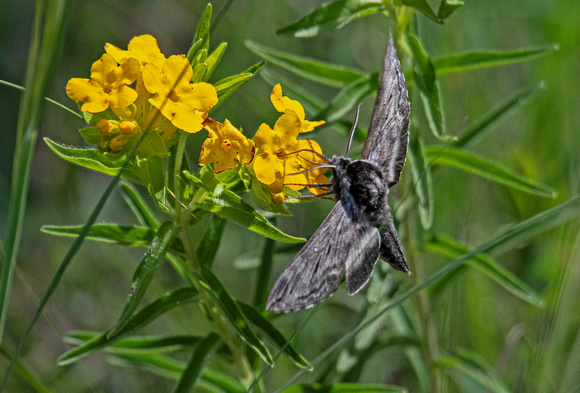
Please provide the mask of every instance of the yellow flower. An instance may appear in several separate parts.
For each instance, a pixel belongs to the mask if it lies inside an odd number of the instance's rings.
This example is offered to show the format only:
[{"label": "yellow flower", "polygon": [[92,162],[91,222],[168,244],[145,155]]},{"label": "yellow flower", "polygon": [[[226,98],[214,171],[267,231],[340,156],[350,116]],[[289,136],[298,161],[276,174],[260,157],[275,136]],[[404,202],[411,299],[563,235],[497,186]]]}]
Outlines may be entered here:
[{"label": "yellow flower", "polygon": [[161,69],[166,59],[159,49],[156,39],[150,35],[141,35],[133,38],[128,45],[128,50],[125,51],[111,44],[107,43],[105,46],[105,51],[109,54],[113,56],[118,63],[121,63],[123,59],[132,57],[137,59],[140,63],[142,67],[147,64],[152,64]]},{"label": "yellow flower", "polygon": [[209,118],[204,124],[204,128],[209,132],[209,136],[203,144],[202,151],[200,155],[199,164],[203,166],[214,162],[214,174],[236,167],[241,162],[247,164],[251,162],[254,156],[255,147],[253,142],[248,139],[227,120],[222,124]]},{"label": "yellow flower", "polygon": [[138,61],[134,58],[127,58],[118,66],[113,56],[104,53],[100,60],[96,61],[91,68],[91,79],[79,78],[73,78],[67,83],[66,90],[68,96],[75,101],[84,102],[81,110],[86,112],[95,113],[101,112],[105,110],[109,107],[114,108],[123,108],[133,103],[137,97],[137,92],[128,86],[134,82],[139,74],[140,66]]},{"label": "yellow flower", "polygon": [[[257,179],[262,183],[267,185],[272,193],[279,193],[283,191],[284,185],[284,180],[287,170],[286,166],[288,161],[289,166],[295,167],[295,165],[290,165],[294,161],[288,160],[290,156],[300,149],[300,142],[296,139],[300,132],[301,121],[294,111],[290,110],[278,118],[273,130],[266,124],[262,124],[254,136],[254,140],[258,149],[258,154],[255,158],[253,168]],[[295,168],[291,168],[288,173],[292,173]]]},{"label": "yellow flower", "polygon": [[271,101],[277,111],[284,113],[288,110],[294,111],[301,121],[300,128],[301,133],[312,131],[316,127],[320,125],[325,124],[325,121],[317,121],[313,122],[305,120],[305,112],[303,106],[297,101],[293,100],[286,96],[283,96],[282,93],[281,85],[277,84],[273,89],[271,95]]},{"label": "yellow flower", "polygon": [[[286,166],[285,185],[289,188],[295,190],[300,190],[306,186],[312,194],[319,195],[328,192],[330,187],[328,178],[324,174],[328,168],[324,167],[317,169],[311,169],[323,164],[328,164],[318,154],[322,155],[322,151],[318,143],[312,140],[300,140],[298,152],[290,158]],[[306,172],[303,171],[310,169],[310,171]],[[320,185],[328,185],[326,186],[318,186]]]},{"label": "yellow flower", "polygon": [[199,132],[203,127],[203,122],[207,115],[207,111],[218,102],[217,93],[214,87],[207,83],[190,83],[193,73],[192,67],[184,56],[172,56],[164,62],[162,69],[152,64],[146,64],[143,68],[143,79],[145,86],[150,93],[155,95],[148,100],[153,106],[160,110],[165,117],[176,127],[190,133]]},{"label": "yellow flower", "polygon": [[121,151],[133,137],[141,132],[139,126],[134,122],[130,120],[114,121],[113,120],[101,119],[97,125],[98,130],[101,135],[98,145],[102,151],[115,153]]}]

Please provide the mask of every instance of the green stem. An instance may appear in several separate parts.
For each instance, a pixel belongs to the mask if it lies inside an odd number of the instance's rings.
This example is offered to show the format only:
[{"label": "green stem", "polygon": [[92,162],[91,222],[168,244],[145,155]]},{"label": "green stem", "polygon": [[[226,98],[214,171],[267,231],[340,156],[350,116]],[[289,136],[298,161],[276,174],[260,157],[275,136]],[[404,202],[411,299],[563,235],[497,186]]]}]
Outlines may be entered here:
[{"label": "green stem", "polygon": [[[219,312],[215,311],[217,308],[212,299],[210,294],[204,287],[194,280],[194,284],[200,293],[200,298],[205,307],[211,314],[212,319],[215,323],[222,340],[226,343],[233,355],[235,363],[237,364],[245,380],[250,383],[254,380],[255,376],[252,368],[243,348],[243,344],[231,331],[223,317]],[[191,235],[190,226],[186,223],[182,228],[182,239],[188,260],[190,260],[191,268],[195,274],[201,274],[201,267],[197,258],[195,250],[191,241]]]}]

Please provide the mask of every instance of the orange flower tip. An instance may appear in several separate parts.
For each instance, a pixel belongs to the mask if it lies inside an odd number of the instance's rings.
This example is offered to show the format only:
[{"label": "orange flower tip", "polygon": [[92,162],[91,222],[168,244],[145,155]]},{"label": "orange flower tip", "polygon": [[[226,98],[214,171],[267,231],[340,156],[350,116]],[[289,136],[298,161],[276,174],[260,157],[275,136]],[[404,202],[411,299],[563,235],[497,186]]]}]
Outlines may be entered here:
[{"label": "orange flower tip", "polygon": [[123,149],[124,148],[128,141],[126,138],[119,137],[115,137],[110,141],[109,145],[110,149],[117,152]]}]

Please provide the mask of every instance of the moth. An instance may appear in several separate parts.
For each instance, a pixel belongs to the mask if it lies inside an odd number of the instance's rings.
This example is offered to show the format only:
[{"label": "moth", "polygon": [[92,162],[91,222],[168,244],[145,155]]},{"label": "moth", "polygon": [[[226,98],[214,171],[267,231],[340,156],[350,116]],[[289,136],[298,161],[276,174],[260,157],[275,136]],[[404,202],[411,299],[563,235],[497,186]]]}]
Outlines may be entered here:
[{"label": "moth", "polygon": [[388,45],[370,124],[360,161],[338,156],[326,161],[333,172],[330,194],[334,194],[336,204],[319,228],[290,263],[273,286],[266,307],[269,311],[286,313],[310,307],[334,293],[340,284],[343,274],[347,293],[352,295],[359,291],[369,280],[378,257],[389,263],[394,269],[410,274],[400,240],[394,225],[387,199],[389,191],[399,180],[406,158],[408,139],[410,104],[404,78],[391,35],[389,35]]}]

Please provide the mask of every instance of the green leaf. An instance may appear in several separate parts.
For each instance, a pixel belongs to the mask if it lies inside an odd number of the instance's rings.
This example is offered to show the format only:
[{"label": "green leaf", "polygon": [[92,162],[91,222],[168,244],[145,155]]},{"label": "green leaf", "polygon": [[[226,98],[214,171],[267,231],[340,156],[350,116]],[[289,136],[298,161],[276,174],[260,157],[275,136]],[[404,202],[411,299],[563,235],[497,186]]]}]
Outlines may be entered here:
[{"label": "green leaf", "polygon": [[[112,176],[116,176],[125,161],[124,158],[117,161],[112,161],[108,159],[101,153],[93,149],[74,148],[64,146],[53,141],[48,138],[43,138],[48,147],[60,157],[68,161],[77,165],[103,173]],[[141,178],[134,173],[136,165],[132,162],[130,162],[121,177],[130,180],[143,184],[147,184]]]},{"label": "green leaf", "polygon": [[[147,356],[139,356],[132,354],[126,354],[122,355],[115,355],[113,362],[118,365],[123,366],[134,366],[144,368],[147,372],[156,374],[169,379],[178,380],[182,375],[186,367],[185,363],[159,354]],[[202,372],[201,379],[197,383],[200,391],[221,393],[225,392],[232,393],[243,393],[247,391],[234,379],[225,374],[207,368]]]},{"label": "green leaf", "polygon": [[475,121],[457,140],[452,142],[452,145],[456,147],[462,147],[480,135],[501,120],[508,114],[531,100],[547,87],[546,82],[542,82],[530,89],[523,89],[513,95]]},{"label": "green leaf", "polygon": [[419,212],[422,225],[425,230],[430,229],[433,219],[433,211],[434,205],[431,172],[429,164],[421,139],[415,137],[410,139],[408,154],[409,163],[414,182],[413,189],[418,198],[419,204]]},{"label": "green leaf", "polygon": [[443,21],[439,19],[429,5],[426,0],[400,0],[405,5],[414,8],[425,15],[429,19],[439,24],[443,24]]},{"label": "green leaf", "polygon": [[286,209],[283,204],[277,203],[273,200],[272,195],[267,186],[262,183],[254,177],[251,179],[250,192],[250,197],[254,204],[255,203],[257,207],[263,210],[272,212],[278,214],[288,216],[292,216],[291,212]]},{"label": "green leaf", "polygon": [[429,126],[433,134],[438,138],[444,140],[450,139],[444,135],[442,111],[441,112],[439,93],[434,68],[428,56],[424,50],[419,40],[415,35],[408,34],[408,42],[412,52],[414,61],[413,73],[415,82],[420,94]]},{"label": "green leaf", "polygon": [[465,3],[461,0],[441,0],[440,6],[438,10],[438,14],[437,15],[440,20],[444,20],[448,18],[455,10],[464,4]]},{"label": "green leaf", "polygon": [[519,63],[539,58],[555,50],[559,50],[559,46],[552,44],[512,50],[494,50],[464,53],[445,57],[433,60],[433,64],[435,68],[437,75],[444,75],[458,73],[480,69],[490,68]]},{"label": "green leaf", "polygon": [[436,363],[441,367],[455,370],[477,382],[488,390],[497,393],[509,393],[511,390],[506,387],[496,375],[495,370],[478,354],[465,349],[459,348],[455,356],[450,355],[439,358]]},{"label": "green leaf", "polygon": [[152,241],[145,255],[141,261],[134,274],[132,280],[131,291],[127,299],[123,312],[116,325],[109,334],[110,337],[118,334],[130,320],[146,291],[146,290],[156,271],[163,263],[165,259],[165,253],[174,239],[180,227],[175,226],[172,222],[166,221],[160,227]]},{"label": "green leaf", "polygon": [[367,95],[377,90],[379,79],[378,74],[374,74],[372,75],[366,75],[351,83],[344,87],[340,92],[322,112],[318,113],[315,117],[317,119],[325,119],[329,123],[336,121],[352,111]]},{"label": "green leaf", "polygon": [[544,197],[556,198],[556,191],[550,187],[546,186],[524,177],[514,172],[510,169],[488,160],[474,153],[459,149],[448,147],[443,149],[436,146],[430,146],[426,148],[427,155],[434,165],[442,165],[462,170],[466,172],[480,176],[487,179],[527,193]]},{"label": "green leaf", "polygon": [[187,58],[191,63],[195,58],[200,50],[209,50],[209,45],[210,23],[212,11],[212,7],[211,3],[208,3],[202,16],[198,24],[194,38],[192,43],[192,47],[188,50]]},{"label": "green leaf", "polygon": [[407,388],[390,385],[368,384],[342,383],[338,383],[330,385],[325,385],[316,383],[314,384],[305,384],[292,386],[284,390],[283,393],[355,393],[359,392],[374,393],[407,393]]},{"label": "green leaf", "polygon": [[250,328],[246,319],[233,298],[229,294],[225,288],[211,270],[204,265],[201,266],[201,276],[197,276],[200,284],[208,290],[214,302],[220,310],[222,314],[243,340],[267,363],[273,365],[273,360],[270,354],[264,345]]},{"label": "green leaf", "polygon": [[249,69],[242,73],[225,78],[215,83],[214,86],[217,92],[218,98],[218,104],[222,102],[228,97],[235,91],[241,87],[258,72],[265,63],[261,62],[255,65]]},{"label": "green leaf", "polygon": [[[477,269],[485,274],[499,285],[517,297],[531,304],[539,307],[543,306],[544,302],[541,296],[516,276],[504,268],[489,256],[481,254],[475,256],[467,261],[466,264],[449,274],[432,287],[430,291],[431,295],[434,296],[441,291],[442,288],[458,274],[467,269],[468,266]],[[438,254],[454,259],[472,251],[460,243],[448,237],[440,236],[435,236],[425,243],[425,251]]]},{"label": "green leaf", "polygon": [[210,217],[210,223],[196,251],[197,259],[200,263],[208,266],[212,266],[214,260],[221,241],[223,232],[228,221],[213,213]]},{"label": "green leaf", "polygon": [[[148,355],[149,354],[172,352],[188,348],[193,348],[201,339],[200,337],[188,335],[180,336],[131,336],[117,341],[105,348],[105,351],[111,353]],[[102,333],[90,331],[70,331],[65,334],[63,339],[66,343],[78,345],[83,344],[98,337]]]},{"label": "green leaf", "polygon": [[272,343],[276,345],[279,350],[282,351],[299,367],[309,370],[313,369],[309,362],[299,353],[295,350],[288,340],[263,316],[256,309],[249,305],[239,301],[235,302],[243,313],[247,320],[262,331],[262,332]]},{"label": "green leaf", "polygon": [[96,145],[100,142],[101,136],[101,134],[98,128],[99,127],[93,126],[95,127],[90,127],[84,128],[79,130],[79,132],[83,138],[87,143]]},{"label": "green leaf", "polygon": [[[147,227],[131,226],[123,226],[116,224],[95,224],[90,228],[86,239],[94,241],[116,244],[134,247],[149,247],[155,235],[156,231]],[[85,226],[62,226],[46,225],[41,227],[41,231],[48,234],[65,237],[77,238]],[[171,244],[171,250],[180,253],[184,253],[184,246],[179,238],[174,238]]]},{"label": "green leaf", "polygon": [[[95,224],[90,229],[86,239],[96,241],[135,247],[149,247],[156,232],[146,227],[130,226],[123,226],[116,224]],[[85,226],[64,226],[46,225],[41,227],[41,232],[49,234],[67,237],[77,237]]]},{"label": "green leaf", "polygon": [[275,50],[249,40],[244,42],[251,51],[273,64],[279,66],[307,79],[326,85],[334,87],[343,87],[350,83],[355,81],[366,75],[364,72],[354,69],[322,62],[310,58],[298,56],[281,51]]},{"label": "green leaf", "polygon": [[190,360],[182,374],[182,376],[174,390],[175,393],[188,393],[192,389],[201,373],[204,364],[210,353],[213,349],[220,339],[218,335],[214,333],[211,333],[199,342],[194,351]]},{"label": "green leaf", "polygon": [[129,183],[125,182],[121,182],[120,187],[124,199],[142,225],[146,225],[150,228],[156,230],[159,228],[159,222],[139,193],[136,188]]},{"label": "green leaf", "polygon": [[202,209],[219,215],[226,219],[230,219],[247,228],[263,236],[287,243],[299,243],[306,240],[302,238],[293,237],[282,232],[274,226],[254,208],[242,200],[239,196],[228,190],[224,189],[218,194],[209,195],[196,206]]},{"label": "green leaf", "polygon": [[227,47],[227,43],[224,42],[219,45],[217,49],[214,50],[211,55],[209,55],[205,62],[206,64],[206,70],[203,81],[209,80],[212,74],[222,57]]},{"label": "green leaf", "polygon": [[[271,277],[272,266],[274,254],[275,240],[266,238],[264,246],[257,270],[257,276],[254,293],[253,306],[259,309],[263,309],[266,303],[269,291],[269,284]],[[239,255],[234,262],[235,267],[239,262]],[[272,219],[272,223],[276,225],[276,218],[275,215]]]},{"label": "green leaf", "polygon": [[386,10],[385,2],[378,0],[365,1],[363,0],[337,0],[323,5],[297,22],[278,30],[275,34],[287,34],[302,38],[315,36],[324,33],[340,29],[356,19]]},{"label": "green leaf", "polygon": [[111,345],[126,335],[143,327],[156,320],[159,316],[172,309],[192,302],[197,299],[198,293],[193,287],[187,287],[178,289],[159,298],[143,308],[133,315],[125,326],[114,335],[110,335],[112,328],[80,345],[70,350],[58,358],[57,364],[61,366],[72,363],[86,356],[95,351]]}]

